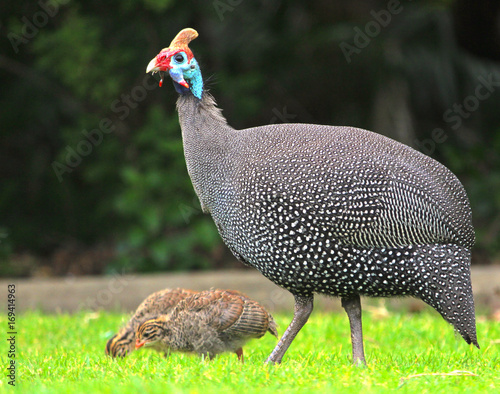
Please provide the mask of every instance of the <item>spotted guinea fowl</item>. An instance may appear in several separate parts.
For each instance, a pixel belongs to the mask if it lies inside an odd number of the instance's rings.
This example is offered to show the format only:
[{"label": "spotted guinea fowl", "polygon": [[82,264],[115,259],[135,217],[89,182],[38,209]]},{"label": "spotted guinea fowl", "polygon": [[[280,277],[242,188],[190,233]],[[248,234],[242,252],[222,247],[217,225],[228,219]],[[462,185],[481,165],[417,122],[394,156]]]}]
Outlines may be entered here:
[{"label": "spotted guinea fowl", "polygon": [[207,290],[186,298],[180,302],[169,315],[161,315],[145,321],[138,327],[136,335],[136,348],[144,347],[150,347],[158,351],[174,351],[194,353],[211,358],[223,352],[235,352],[240,360],[243,361],[243,352],[242,347],[249,339],[262,337],[267,331],[278,338],[277,326],[272,316],[259,304],[238,291],[230,290]]},{"label": "spotted guinea fowl", "polygon": [[161,290],[150,295],[141,303],[133,315],[124,327],[107,342],[105,350],[106,354],[115,357],[124,357],[129,353],[135,349],[135,334],[140,323],[149,318],[161,314],[169,314],[175,306],[183,299],[196,293],[197,292],[186,289],[178,288],[176,289],[167,289]]},{"label": "spotted guinea fowl", "polygon": [[240,261],[255,268],[272,281],[290,291],[295,297],[295,313],[291,323],[266,362],[280,362],[287,349],[312,312],[314,293],[338,296],[349,317],[354,361],[365,362],[362,335],[360,296],[417,296],[438,311],[468,342],[477,345],[474,304],[470,276],[471,249],[474,239],[470,205],[465,190],[457,178],[442,164],[407,146],[381,135],[363,129],[309,124],[276,124],[237,131],[229,126],[211,95],[205,90],[199,66],[187,44],[199,35],[194,29],[184,29],[147,66],[147,72],[168,72],[180,97],[177,102],[187,168],[204,212],[210,213],[224,242]]}]

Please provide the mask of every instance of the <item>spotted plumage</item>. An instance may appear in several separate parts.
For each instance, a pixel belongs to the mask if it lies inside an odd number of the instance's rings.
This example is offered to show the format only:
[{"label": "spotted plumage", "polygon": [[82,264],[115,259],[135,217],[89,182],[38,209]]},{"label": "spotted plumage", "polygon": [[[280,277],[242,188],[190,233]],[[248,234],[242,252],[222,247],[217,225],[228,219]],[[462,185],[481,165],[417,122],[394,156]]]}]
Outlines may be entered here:
[{"label": "spotted plumage", "polygon": [[135,349],[135,334],[137,329],[141,322],[159,314],[169,314],[175,306],[183,299],[196,293],[197,292],[186,289],[178,288],[176,289],[165,289],[154,293],[148,296],[140,305],[124,327],[121,328],[118,333],[108,340],[105,350],[106,354],[112,357],[124,357]]},{"label": "spotted plumage", "polygon": [[[474,306],[470,278],[470,250],[474,243],[471,210],[465,190],[455,175],[440,163],[407,146],[381,135],[363,129],[309,124],[278,124],[239,130],[229,126],[211,96],[203,90],[198,63],[168,56],[160,62],[153,59],[147,71],[169,71],[180,96],[177,104],[188,171],[204,211],[210,213],[224,241],[238,259],[258,270],[273,282],[289,290],[295,297],[296,305],[294,319],[269,358],[268,362],[280,362],[286,350],[312,311],[314,292],[339,297],[350,318],[354,360],[365,361],[362,341],[360,296],[415,296],[428,303],[456,328],[467,342],[477,346]],[[183,49],[176,49],[176,37],[165,53],[182,53]]]},{"label": "spotted plumage", "polygon": [[160,315],[145,321],[138,327],[136,335],[136,349],[144,346],[165,352],[173,351],[193,353],[212,358],[223,352],[235,352],[240,360],[244,360],[242,347],[249,339],[262,337],[267,331],[277,337],[278,335],[276,325],[271,315],[259,304],[238,291],[230,290],[207,290],[186,298],[180,302],[169,315]]}]

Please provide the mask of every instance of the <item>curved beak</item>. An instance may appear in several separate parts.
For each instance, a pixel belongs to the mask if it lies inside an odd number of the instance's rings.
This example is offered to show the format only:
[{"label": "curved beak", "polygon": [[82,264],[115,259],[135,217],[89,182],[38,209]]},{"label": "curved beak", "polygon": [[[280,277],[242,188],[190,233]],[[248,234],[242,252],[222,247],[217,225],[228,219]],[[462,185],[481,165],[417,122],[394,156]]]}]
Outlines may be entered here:
[{"label": "curved beak", "polygon": [[140,342],[138,339],[136,340],[135,349],[138,349],[144,346],[145,344],[145,342]]},{"label": "curved beak", "polygon": [[146,73],[158,71],[160,71],[160,69],[157,65],[157,61],[156,57],[149,62],[146,69]]}]

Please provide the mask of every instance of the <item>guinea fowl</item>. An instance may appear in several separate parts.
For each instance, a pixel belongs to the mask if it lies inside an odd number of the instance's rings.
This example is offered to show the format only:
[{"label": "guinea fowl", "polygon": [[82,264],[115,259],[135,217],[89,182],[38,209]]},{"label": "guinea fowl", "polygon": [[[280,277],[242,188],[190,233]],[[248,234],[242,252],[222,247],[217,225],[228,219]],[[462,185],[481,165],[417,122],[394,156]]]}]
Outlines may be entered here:
[{"label": "guinea fowl", "polygon": [[278,337],[276,325],[271,315],[259,304],[238,291],[230,290],[209,290],[198,293],[183,300],[174,308],[170,315],[161,315],[143,322],[136,331],[136,348],[144,347],[150,347],[158,351],[175,351],[196,353],[211,358],[221,353],[230,351],[236,353],[239,359],[243,362],[243,352],[242,347],[249,339],[262,337],[267,331]]},{"label": "guinea fowl", "polygon": [[211,95],[205,90],[199,66],[187,44],[199,35],[195,30],[187,28],[181,31],[147,66],[147,72],[168,72],[180,97],[177,102],[187,168],[204,212],[210,213],[224,242],[240,261],[255,268],[276,284],[290,291],[296,300],[293,320],[267,360],[272,363],[281,362],[284,354],[312,312],[314,293],[340,297],[350,322],[354,362],[365,362],[363,343],[360,296],[416,296],[435,309],[462,335],[466,342],[477,345],[474,304],[470,276],[471,249],[474,239],[470,205],[465,190],[455,175],[440,163],[405,145],[383,136],[363,129],[309,124],[276,124],[237,131],[229,126]]},{"label": "guinea fowl", "polygon": [[136,331],[142,321],[161,314],[169,314],[175,306],[183,299],[196,293],[195,291],[179,288],[175,289],[167,289],[161,290],[150,295],[141,303],[133,315],[125,326],[106,343],[105,353],[113,357],[124,357],[129,353],[135,349],[135,337]]}]

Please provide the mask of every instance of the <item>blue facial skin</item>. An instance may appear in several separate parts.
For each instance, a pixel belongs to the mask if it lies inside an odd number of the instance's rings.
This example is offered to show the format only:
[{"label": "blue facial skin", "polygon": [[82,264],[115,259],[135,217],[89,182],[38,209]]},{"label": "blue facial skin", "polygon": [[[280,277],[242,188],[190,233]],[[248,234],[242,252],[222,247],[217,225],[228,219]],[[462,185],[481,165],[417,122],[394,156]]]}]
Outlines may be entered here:
[{"label": "blue facial skin", "polygon": [[[192,58],[190,63],[185,52],[180,52],[172,56],[170,63],[171,67],[169,73],[174,83],[174,87],[179,94],[185,94],[190,90],[194,96],[201,100],[203,89],[203,82],[199,66],[196,59]],[[190,89],[186,88],[178,83],[184,79],[190,85]]]}]

